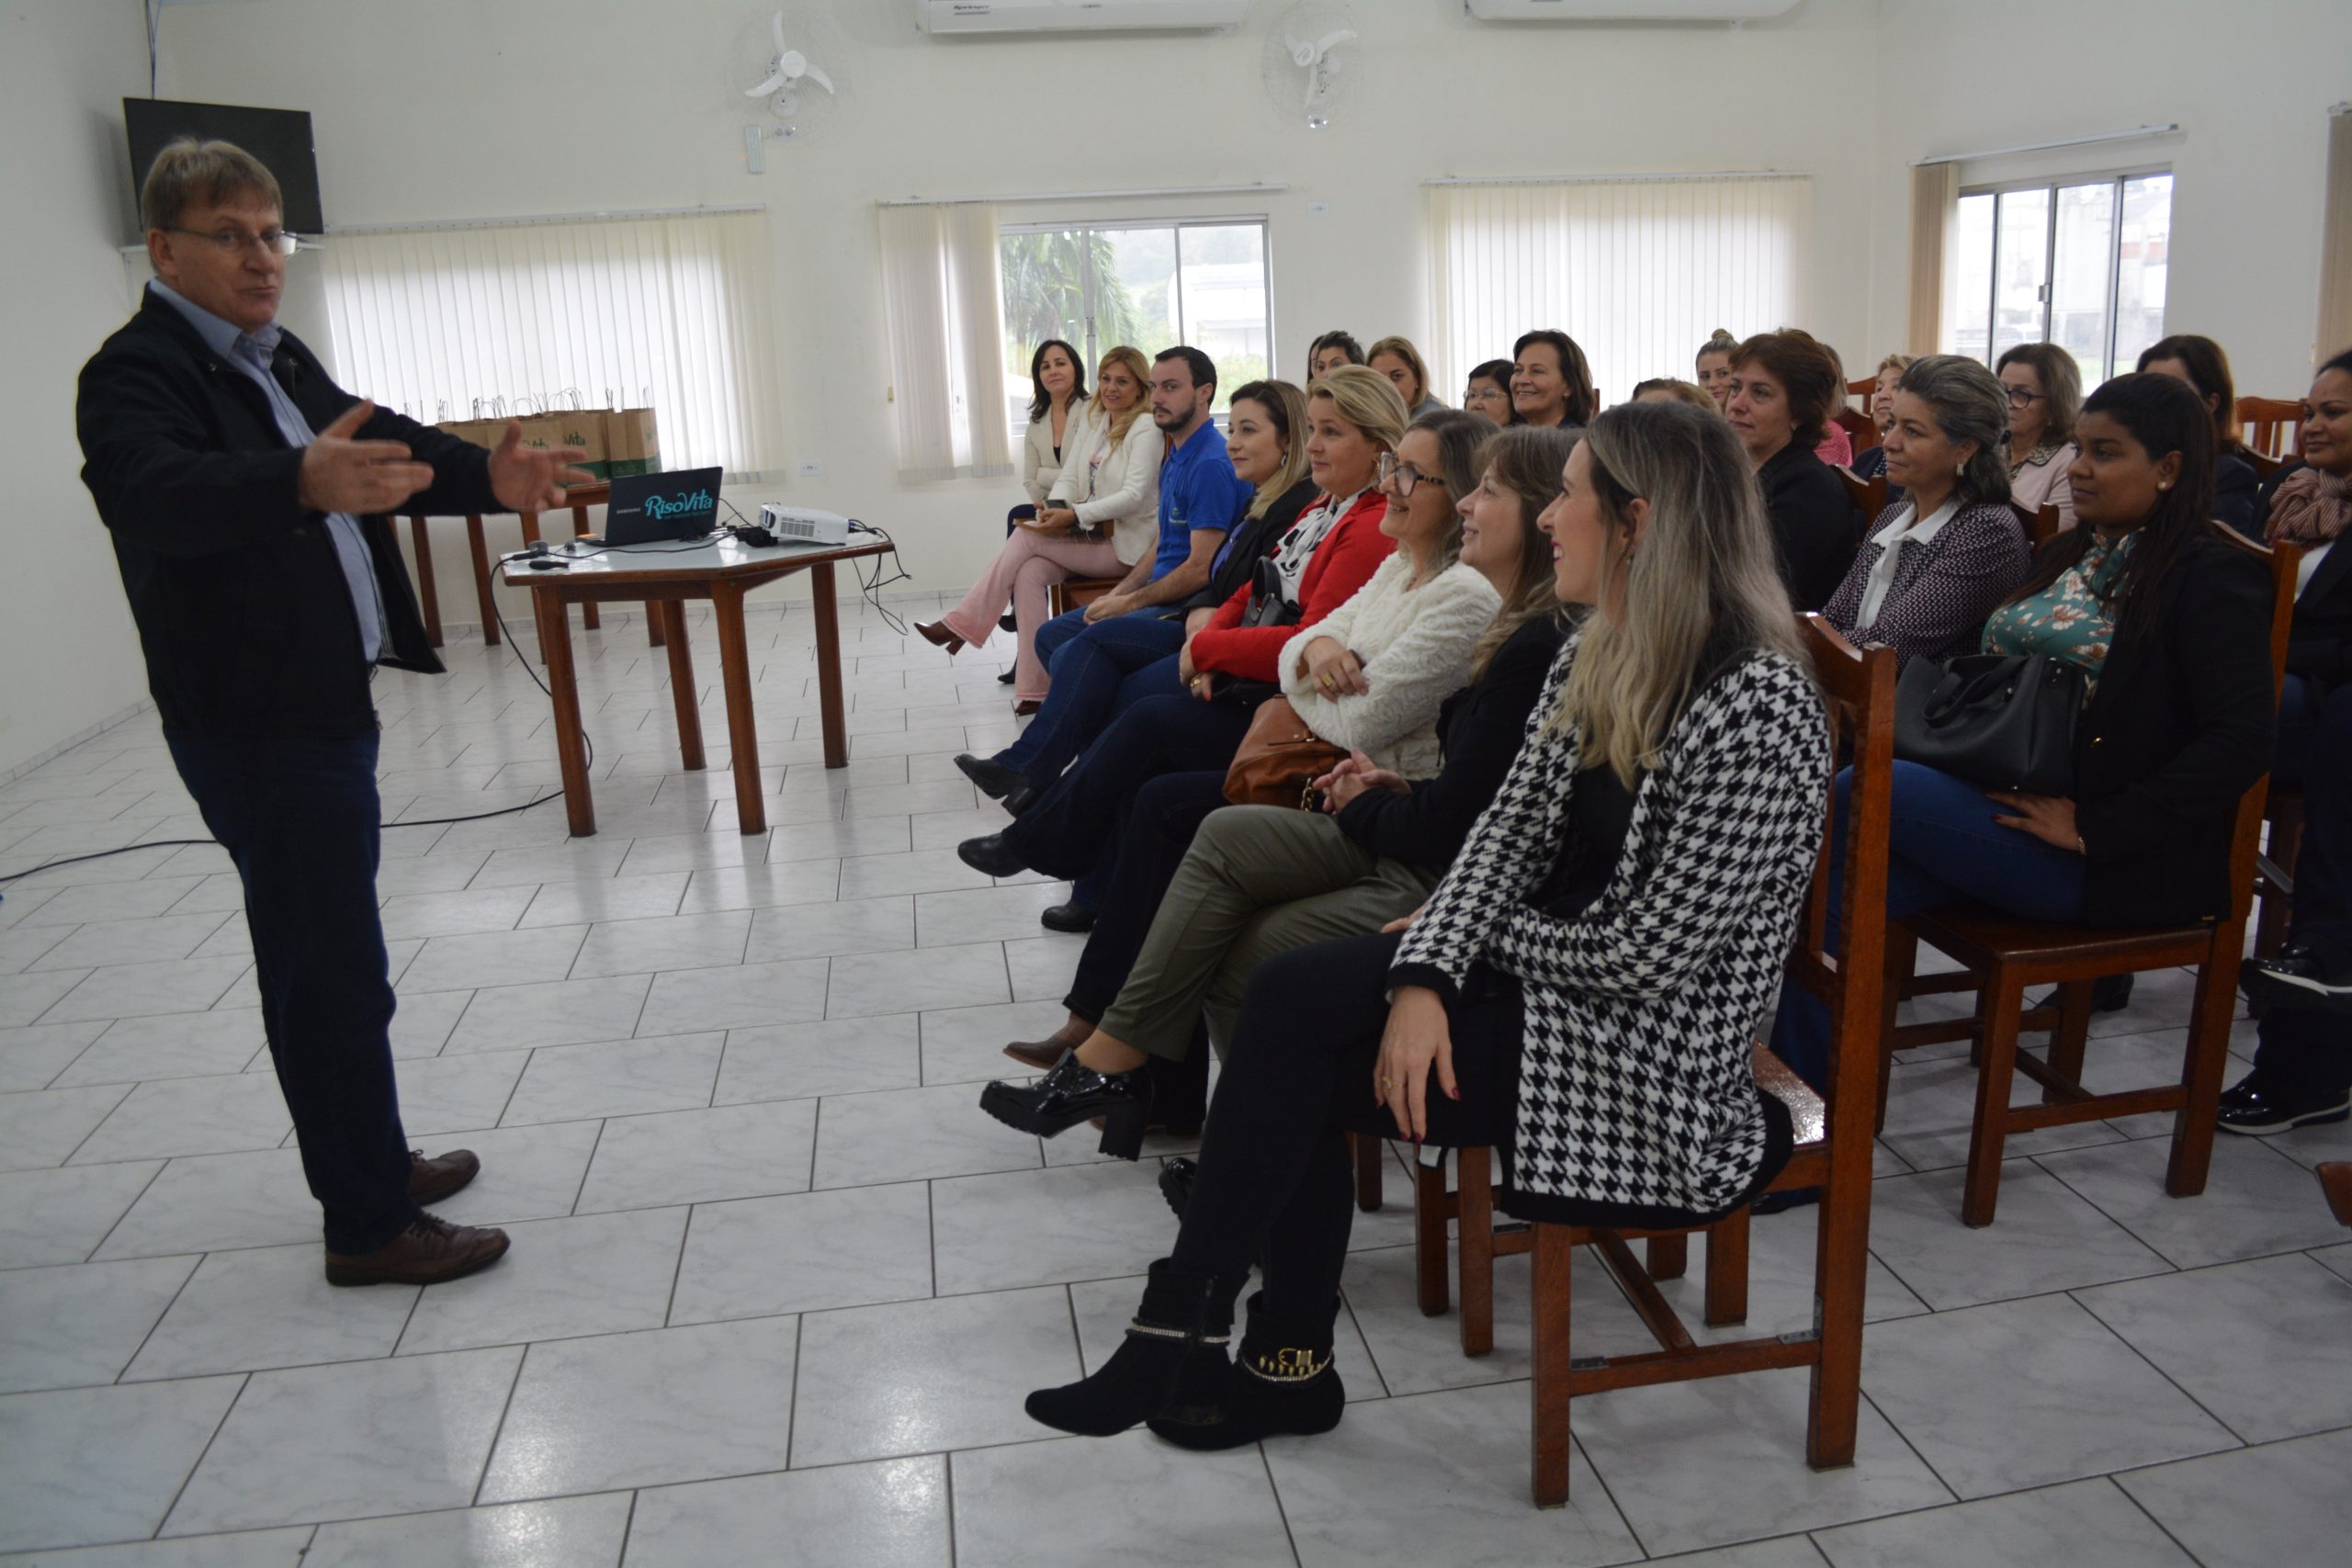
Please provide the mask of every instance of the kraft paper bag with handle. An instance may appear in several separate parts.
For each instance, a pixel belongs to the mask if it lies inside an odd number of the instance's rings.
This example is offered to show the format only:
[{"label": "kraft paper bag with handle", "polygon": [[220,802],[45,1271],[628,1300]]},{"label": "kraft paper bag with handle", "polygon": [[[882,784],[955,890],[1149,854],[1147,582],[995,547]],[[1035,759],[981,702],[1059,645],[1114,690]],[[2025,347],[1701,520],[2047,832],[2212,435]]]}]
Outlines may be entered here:
[{"label": "kraft paper bag with handle", "polygon": [[576,465],[587,470],[599,484],[610,478],[603,411],[582,409],[577,391],[569,391],[559,401],[563,405],[551,410],[548,416],[558,423],[560,445],[580,448],[585,455]]},{"label": "kraft paper bag with handle", "polygon": [[606,411],[602,417],[608,474],[616,478],[660,471],[662,465],[654,409],[650,406]]}]

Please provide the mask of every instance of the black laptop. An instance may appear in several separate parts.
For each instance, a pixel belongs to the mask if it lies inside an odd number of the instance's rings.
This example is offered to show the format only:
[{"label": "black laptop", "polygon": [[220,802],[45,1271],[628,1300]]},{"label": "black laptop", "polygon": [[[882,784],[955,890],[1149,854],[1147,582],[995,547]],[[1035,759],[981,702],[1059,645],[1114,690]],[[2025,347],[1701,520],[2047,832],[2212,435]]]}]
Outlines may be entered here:
[{"label": "black laptop", "polygon": [[618,477],[611,480],[603,538],[607,548],[702,538],[717,527],[721,468],[711,468]]}]

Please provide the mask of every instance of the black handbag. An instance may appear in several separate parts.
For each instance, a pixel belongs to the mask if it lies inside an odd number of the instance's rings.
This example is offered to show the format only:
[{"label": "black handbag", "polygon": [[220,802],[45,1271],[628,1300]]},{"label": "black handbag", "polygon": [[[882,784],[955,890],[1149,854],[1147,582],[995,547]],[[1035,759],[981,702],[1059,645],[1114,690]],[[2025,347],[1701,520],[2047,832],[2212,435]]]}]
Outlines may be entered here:
[{"label": "black handbag", "polygon": [[2074,732],[2084,703],[2085,672],[2079,665],[2046,656],[1968,655],[1942,662],[1912,659],[1898,679],[1893,752],[1897,759],[1928,765],[1987,788],[2056,797],[2069,796],[2074,787]]},{"label": "black handbag", "polygon": [[1283,627],[1297,625],[1303,617],[1303,605],[1287,600],[1283,593],[1279,570],[1271,558],[1262,558],[1254,565],[1251,593],[1240,621],[1242,627]]}]

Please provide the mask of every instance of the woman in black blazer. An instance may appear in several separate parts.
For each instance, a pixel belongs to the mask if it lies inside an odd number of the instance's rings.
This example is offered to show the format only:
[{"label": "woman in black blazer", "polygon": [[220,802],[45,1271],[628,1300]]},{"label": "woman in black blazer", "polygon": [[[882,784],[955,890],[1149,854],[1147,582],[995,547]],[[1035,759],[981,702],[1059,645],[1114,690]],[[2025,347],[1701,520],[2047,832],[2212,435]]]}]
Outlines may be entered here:
[{"label": "woman in black blazer", "polygon": [[2161,339],[2142,352],[2135,367],[2141,372],[2168,375],[2189,384],[2203,400],[2215,424],[2217,444],[2213,518],[2251,537],[2261,538],[2261,531],[2254,521],[2259,477],[2238,437],[2233,378],[2224,349],[2213,339],[2195,334],[2177,334]]},{"label": "woman in black blazer", "polygon": [[1751,336],[1733,353],[1730,389],[1724,410],[1757,469],[1784,583],[1797,610],[1818,611],[1835,592],[1856,557],[1860,520],[1838,474],[1813,451],[1825,437],[1828,412],[1843,386],[1832,359],[1810,334],[1793,329]]},{"label": "woman in black blazer", "polygon": [[[2269,652],[2270,586],[2266,571],[2208,531],[2215,445],[2210,414],[2189,387],[2167,377],[2133,374],[2107,382],[2084,406],[2071,479],[2079,524],[2039,551],[2031,576],[1988,620],[1982,647],[1990,653],[2044,653],[2081,665],[2094,682],[2076,727],[2074,792],[2064,798],[1992,792],[1917,762],[1895,761],[1887,918],[1972,900],[2025,919],[2109,927],[2189,924],[2223,918],[2231,905],[2228,863],[2233,813],[2241,795],[2267,770],[2276,726]],[[1774,1049],[1811,1083],[1826,1084],[1827,1015],[1809,994],[1785,987]]]}]

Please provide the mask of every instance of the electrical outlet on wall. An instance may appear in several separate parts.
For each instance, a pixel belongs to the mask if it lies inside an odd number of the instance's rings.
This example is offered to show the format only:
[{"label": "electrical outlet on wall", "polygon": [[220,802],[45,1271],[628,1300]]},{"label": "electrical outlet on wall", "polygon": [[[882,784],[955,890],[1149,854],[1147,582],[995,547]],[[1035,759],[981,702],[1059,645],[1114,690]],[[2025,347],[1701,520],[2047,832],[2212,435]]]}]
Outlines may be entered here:
[{"label": "electrical outlet on wall", "polygon": [[796,475],[800,478],[808,479],[821,478],[823,474],[823,466],[820,460],[804,459],[797,462],[795,468]]}]

